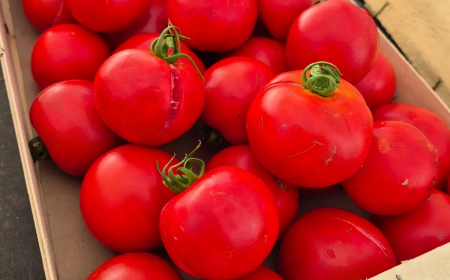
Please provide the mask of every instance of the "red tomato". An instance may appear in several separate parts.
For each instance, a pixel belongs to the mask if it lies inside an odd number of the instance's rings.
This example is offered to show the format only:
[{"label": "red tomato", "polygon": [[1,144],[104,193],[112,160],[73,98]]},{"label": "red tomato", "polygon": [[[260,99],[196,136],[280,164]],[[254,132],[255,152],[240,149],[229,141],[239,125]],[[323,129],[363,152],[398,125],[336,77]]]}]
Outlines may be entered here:
[{"label": "red tomato", "polygon": [[391,268],[397,264],[391,247],[382,233],[372,224],[363,218],[345,210],[334,208],[319,208],[308,213],[297,220],[289,229],[282,241],[279,254],[279,274],[286,280],[322,280],[326,279],[341,280],[357,280],[369,278]]},{"label": "red tomato", "polygon": [[[163,184],[156,166],[156,161],[163,164],[168,163],[173,156],[159,149],[149,148],[128,144],[110,151],[97,160],[89,170],[82,184],[80,196],[80,207],[83,218],[90,232],[105,246],[117,252],[129,252],[153,250],[162,247],[161,238],[159,232],[159,216],[164,206],[175,194]],[[179,161],[175,159],[175,164]]]},{"label": "red tomato", "polygon": [[81,24],[89,29],[97,32],[110,33],[119,32],[131,27],[133,23],[145,14],[150,5],[151,0],[123,0],[119,1],[101,0],[65,0],[66,3],[75,19]]},{"label": "red tomato", "polygon": [[58,24],[76,23],[75,19],[71,15],[64,1],[65,0],[22,0],[22,5],[25,15],[32,26],[38,30],[42,32],[51,27]]},{"label": "red tomato", "polygon": [[270,33],[275,39],[282,41],[286,41],[290,28],[295,19],[304,11],[312,6],[314,0],[258,0],[258,7],[259,15],[262,20]]},{"label": "red tomato", "polygon": [[215,155],[208,163],[206,167],[206,171],[222,166],[234,166],[250,172],[256,175],[266,183],[275,199],[278,209],[280,225],[279,234],[281,237],[294,220],[297,214],[299,205],[298,191],[298,187],[289,184],[285,184],[271,174],[259,163],[248,145],[237,145],[225,149]]},{"label": "red tomato", "polygon": [[318,3],[304,12],[295,20],[290,29],[286,46],[287,61],[290,69],[302,69],[313,62],[320,61],[327,61],[336,65],[342,73],[344,78],[349,82],[354,84],[362,80],[369,72],[376,59],[378,51],[378,35],[377,28],[370,14],[363,9],[358,7],[349,1],[343,0],[335,0]]},{"label": "red tomato", "polygon": [[[160,36],[160,34],[154,33],[142,33],[144,34],[139,34],[132,37],[119,46],[117,48],[114,53],[127,49],[134,49],[139,48],[146,49],[150,49],[152,42]],[[181,47],[181,52],[191,57],[192,59],[199,69],[201,73],[205,73],[206,69],[203,63],[199,57],[193,52],[189,48],[183,41],[180,41]],[[180,58],[180,61],[187,63],[189,63],[186,58]],[[170,49],[169,54],[173,53]]]},{"label": "red tomato", "polygon": [[225,140],[233,144],[247,143],[246,120],[247,112],[251,103],[263,85],[265,85],[274,75],[273,71],[263,63],[254,59],[243,57],[232,57],[220,61],[209,68],[205,74],[205,104],[202,115],[204,122],[221,133]]},{"label": "red tomato", "polygon": [[180,27],[184,35],[190,38],[186,43],[192,48],[203,51],[210,52],[224,52],[233,50],[244,43],[251,35],[257,19],[257,0],[200,0],[196,1],[182,0],[167,0],[167,11],[168,17],[174,25]]},{"label": "red tomato", "polygon": [[[350,177],[359,169],[369,150],[372,136],[372,116],[361,95],[351,84],[341,79],[340,86],[328,97],[319,95],[301,86],[302,71],[293,71],[281,74],[270,81],[268,86],[262,89],[251,105],[247,117],[247,130],[250,147],[263,166],[280,179],[298,186],[313,188],[327,187],[338,183]],[[309,76],[308,81],[316,78]]]},{"label": "red tomato", "polygon": [[86,280],[162,280],[183,280],[179,273],[167,262],[163,259],[155,255],[148,253],[131,253],[117,256],[105,262],[94,271],[90,275]]},{"label": "red tomato", "polygon": [[367,104],[371,110],[373,110],[381,106],[389,103],[393,99],[396,88],[396,78],[394,70],[391,64],[387,58],[379,51],[377,59],[375,63],[369,73],[358,83],[354,85],[363,96]]},{"label": "red tomato", "polygon": [[447,243],[450,241],[450,197],[446,194],[437,190],[433,190],[429,198],[423,202],[420,206],[413,210],[403,214],[395,216],[380,216],[374,217],[373,221],[385,235],[391,244],[399,263],[403,261],[410,260]]},{"label": "red tomato", "polygon": [[103,36],[113,50],[121,44],[126,41],[130,38],[138,34],[145,33],[160,33],[167,27],[168,21],[166,11],[166,0],[151,0],[149,9],[143,16],[133,23],[133,26],[123,31],[116,33],[112,33],[104,34]]},{"label": "red tomato", "polygon": [[399,121],[407,123],[414,126],[424,133],[433,146],[437,149],[437,153],[439,164],[439,175],[434,188],[441,190],[445,189],[445,186],[450,174],[450,139],[447,124],[437,115],[425,109],[419,107],[406,104],[388,104],[373,111],[374,120],[379,121]]},{"label": "red tomato", "polygon": [[100,118],[94,106],[93,90],[93,86],[92,82],[79,80],[74,80],[57,83],[47,88],[40,93],[33,102],[30,109],[30,119],[33,126],[42,141],[45,145],[51,157],[58,167],[69,174],[77,176],[84,176],[89,168],[101,155],[119,145],[121,140],[107,128]]},{"label": "red tomato", "polygon": [[81,79],[93,81],[96,73],[100,66],[110,56],[110,49],[104,40],[98,35],[78,25],[72,24],[62,24],[50,28],[41,35],[36,42],[32,53],[31,62],[31,71],[38,86],[42,89],[55,83],[67,80],[77,79]]},{"label": "red tomato", "polygon": [[[204,105],[204,93],[202,79],[192,63],[181,60],[174,62],[173,58],[177,53],[166,56],[163,49],[166,42],[155,47],[154,54],[149,50],[135,49],[125,50],[111,56],[98,71],[94,84],[94,94],[96,107],[100,115],[106,124],[121,137],[133,143],[142,145],[157,146],[167,143],[179,137],[192,127],[200,115]],[[164,37],[169,28],[160,36]]]},{"label": "red tomato", "polygon": [[285,45],[282,43],[272,39],[263,37],[250,37],[246,43],[237,49],[228,54],[228,56],[240,56],[252,58],[260,61],[264,63],[270,67],[276,75],[277,74],[288,71],[287,62],[286,63]]},{"label": "red tomato", "polygon": [[243,277],[236,279],[237,280],[283,280],[283,278],[273,271],[263,266],[259,266],[258,268],[249,274]]},{"label": "red tomato", "polygon": [[342,183],[345,190],[351,199],[359,206],[368,212],[380,215],[397,215],[411,210],[417,207],[429,196],[434,185],[438,172],[436,152],[434,147],[420,130],[408,124],[393,121],[374,122],[373,142],[369,153],[361,167],[354,175]]}]

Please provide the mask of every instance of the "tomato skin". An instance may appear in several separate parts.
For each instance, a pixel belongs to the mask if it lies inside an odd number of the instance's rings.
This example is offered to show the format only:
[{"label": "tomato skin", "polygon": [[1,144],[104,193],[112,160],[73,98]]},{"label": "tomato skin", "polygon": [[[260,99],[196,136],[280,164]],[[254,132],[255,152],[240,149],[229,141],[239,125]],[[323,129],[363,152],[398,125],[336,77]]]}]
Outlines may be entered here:
[{"label": "tomato skin", "polygon": [[[298,186],[313,188],[321,188],[336,184],[350,177],[359,169],[369,150],[372,137],[372,116],[362,97],[356,89],[348,82],[341,80],[341,86],[330,97],[325,98],[304,89],[300,82],[303,71],[292,71],[275,76],[268,84],[272,84],[261,91],[251,104],[247,117],[247,131],[250,147],[257,158],[267,170],[282,180]],[[352,139],[350,146],[348,139]]]},{"label": "tomato skin", "polygon": [[34,78],[38,86],[43,89],[55,83],[67,80],[80,79],[93,81],[97,71],[101,65],[109,56],[111,52],[105,41],[98,35],[76,24],[61,24],[50,28],[43,33],[37,40],[33,49],[31,60],[31,70]]},{"label": "tomato skin", "polygon": [[84,176],[93,162],[103,154],[119,145],[122,140],[111,131],[110,131],[102,121],[95,109],[93,97],[93,83],[89,81],[76,80],[57,83],[45,89],[36,97],[31,106],[30,111],[30,119],[33,126],[48,150],[51,157],[58,167],[67,173],[77,176]]},{"label": "tomato skin", "polygon": [[101,265],[94,271],[92,272],[86,280],[131,280],[129,279],[138,280],[183,280],[179,273],[165,260],[155,255],[148,253],[130,253],[117,256],[107,261]]},{"label": "tomato skin", "polygon": [[276,39],[282,41],[286,41],[290,28],[295,19],[304,11],[312,6],[314,0],[258,0],[258,9],[259,15],[270,34]]},{"label": "tomato skin", "polygon": [[[123,253],[130,252],[154,250],[163,247],[159,231],[159,216],[165,204],[176,195],[162,183],[161,177],[156,167],[156,160],[163,166],[168,163],[172,156],[166,152],[158,149],[127,144],[110,151],[97,160],[90,168],[82,184],[80,195],[80,206],[83,219],[91,233],[105,246],[112,250]],[[174,165],[179,161],[174,159]]]},{"label": "tomato skin", "polygon": [[180,28],[185,36],[191,39],[185,42],[192,48],[197,50],[209,52],[224,52],[233,50],[243,44],[250,36],[256,23],[257,17],[257,0],[231,0],[227,1],[217,0],[201,0],[197,1],[183,0],[167,0],[167,11],[168,17],[174,25]]},{"label": "tomato skin", "polygon": [[76,23],[75,19],[71,15],[64,1],[65,0],[22,0],[22,4],[23,10],[28,20],[33,27],[42,32],[51,27],[58,24],[65,24]]},{"label": "tomato skin", "polygon": [[[152,54],[149,50],[135,49],[128,49],[115,54],[108,59],[98,71],[94,84],[94,93],[96,108],[107,126],[117,134],[132,143],[149,146],[158,146],[169,142],[179,137],[194,124],[200,115],[203,107],[204,99],[203,82],[191,63],[186,63],[178,61],[171,65]],[[175,82],[172,89],[172,76]],[[171,106],[175,102],[178,106]]]},{"label": "tomato skin", "polygon": [[205,73],[205,104],[202,115],[204,122],[221,133],[225,140],[233,144],[240,144],[247,143],[246,120],[247,112],[251,103],[263,85],[265,85],[274,75],[273,71],[263,63],[254,59],[243,57],[231,57],[220,61],[209,68]]},{"label": "tomato skin", "polygon": [[64,0],[74,18],[81,24],[92,31],[106,33],[112,33],[122,31],[131,27],[136,20],[143,16],[148,9],[151,1],[147,0],[129,0],[115,1],[93,0]]},{"label": "tomato skin", "polygon": [[269,254],[277,239],[279,225],[277,208],[274,199],[267,186],[255,175],[239,168],[226,166],[217,168],[208,172],[189,188],[168,202],[161,213],[160,222],[160,229],[163,242],[168,254],[177,266],[188,274],[201,279],[219,280],[232,279],[244,276],[259,266]]},{"label": "tomato skin", "polygon": [[435,185],[435,188],[441,190],[445,189],[445,185],[450,174],[450,139],[447,124],[438,116],[432,112],[416,106],[405,104],[387,104],[373,111],[374,120],[379,121],[400,121],[414,126],[424,133],[433,146],[437,149],[437,153],[439,162],[439,174],[438,179]]},{"label": "tomato skin", "polygon": [[351,177],[342,183],[344,189],[352,200],[361,208],[371,213],[381,215],[397,215],[412,210],[420,205],[430,194],[438,174],[438,163],[435,149],[422,132],[413,126],[405,123],[394,121],[379,122],[374,122],[373,142],[369,154],[359,170]]},{"label": "tomato skin", "polygon": [[319,208],[309,212],[297,220],[289,229],[282,241],[279,254],[279,274],[286,280],[320,280],[324,279],[343,280],[357,280],[369,278],[395,266],[396,262],[392,249],[385,237],[373,224],[363,218],[345,210],[334,208]]},{"label": "tomato skin", "polygon": [[397,258],[398,263],[415,258],[423,254],[447,243],[450,241],[450,197],[446,194],[437,190],[433,190],[430,196],[420,206],[413,210],[403,214],[395,216],[377,216],[373,218],[373,222],[379,227],[391,244]]},{"label": "tomato skin", "polygon": [[258,268],[249,274],[240,278],[236,279],[237,280],[284,280],[277,273],[263,266],[259,266]]},{"label": "tomato skin", "polygon": [[288,184],[282,182],[271,174],[259,163],[248,145],[236,145],[225,149],[216,154],[208,163],[206,166],[206,172],[221,166],[234,166],[245,170],[252,173],[262,179],[269,188],[274,198],[278,208],[280,227],[279,232],[279,236],[282,236],[294,220],[297,214],[299,206],[298,187]]},{"label": "tomato skin", "polygon": [[[286,46],[286,51],[287,61],[290,69],[303,69],[312,63],[319,61],[326,61],[335,64],[343,75],[344,79],[352,84],[355,84],[362,80],[369,72],[376,59],[378,51],[378,33],[377,28],[372,18],[366,11],[350,2],[345,0],[334,0],[332,1],[326,1],[315,5],[305,11],[295,20],[290,29]],[[320,25],[318,25],[318,19],[320,19]]]}]

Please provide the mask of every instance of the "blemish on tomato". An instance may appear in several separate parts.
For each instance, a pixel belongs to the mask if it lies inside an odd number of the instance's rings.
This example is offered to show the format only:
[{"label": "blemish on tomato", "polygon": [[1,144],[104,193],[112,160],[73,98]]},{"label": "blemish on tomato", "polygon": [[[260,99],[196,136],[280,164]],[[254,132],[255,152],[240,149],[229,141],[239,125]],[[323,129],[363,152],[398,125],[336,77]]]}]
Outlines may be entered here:
[{"label": "blemish on tomato", "polygon": [[381,138],[378,142],[378,151],[379,149],[380,153],[385,154],[391,151],[391,147],[389,141],[385,138]]},{"label": "blemish on tomato", "polygon": [[336,257],[334,251],[331,249],[327,249],[327,254],[330,258],[335,259]]},{"label": "blemish on tomato", "polygon": [[408,179],[407,179],[401,184],[404,186],[408,185]]},{"label": "blemish on tomato", "polygon": [[183,98],[183,84],[182,84],[180,71],[173,65],[169,65],[171,72],[171,93],[168,113],[166,121],[163,129],[161,132],[170,127],[179,113],[182,106]]}]

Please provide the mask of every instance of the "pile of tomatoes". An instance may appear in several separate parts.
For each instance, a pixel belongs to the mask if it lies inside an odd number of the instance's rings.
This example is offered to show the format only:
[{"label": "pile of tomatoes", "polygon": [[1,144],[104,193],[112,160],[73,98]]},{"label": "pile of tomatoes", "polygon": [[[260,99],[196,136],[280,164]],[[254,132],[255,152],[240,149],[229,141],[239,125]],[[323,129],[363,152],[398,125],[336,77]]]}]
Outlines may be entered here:
[{"label": "pile of tomatoes", "polygon": [[[30,141],[30,150],[35,160],[51,158],[60,169],[72,175],[84,177],[80,193],[80,207],[85,224],[94,237],[106,247],[120,253],[91,273],[88,279],[128,279],[177,280],[194,278],[212,280],[356,280],[369,278],[450,241],[450,197],[445,193],[450,170],[450,136],[447,124],[432,112],[408,104],[391,104],[396,89],[396,78],[390,62],[378,49],[378,32],[372,17],[364,10],[345,0],[312,1],[308,0],[23,0],[24,11],[31,24],[42,33],[36,42],[31,59],[31,71],[41,91],[31,106],[30,119],[39,137]],[[306,213],[299,211],[299,197],[324,196],[323,205]],[[335,207],[333,196],[336,192],[348,195],[357,214]],[[278,258],[277,273],[262,265],[271,252]]]}]

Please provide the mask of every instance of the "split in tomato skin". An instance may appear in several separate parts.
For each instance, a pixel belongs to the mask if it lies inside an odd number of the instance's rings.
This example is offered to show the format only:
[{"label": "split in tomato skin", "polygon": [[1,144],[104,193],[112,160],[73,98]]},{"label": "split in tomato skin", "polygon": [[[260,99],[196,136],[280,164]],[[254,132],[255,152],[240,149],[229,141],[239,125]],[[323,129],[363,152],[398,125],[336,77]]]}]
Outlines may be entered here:
[{"label": "split in tomato skin", "polygon": [[67,24],[76,23],[75,19],[71,15],[64,1],[65,0],[22,0],[22,4],[23,10],[28,20],[33,27],[42,32],[51,27],[58,24]]},{"label": "split in tomato skin", "polygon": [[[30,111],[30,120],[40,139],[45,146],[50,156],[58,167],[67,173],[76,176],[84,176],[91,165],[103,154],[119,145],[122,141],[119,137],[112,132],[103,122],[99,116],[94,106],[93,89],[93,83],[89,81],[79,80],[73,80],[57,83],[45,89],[36,97],[31,106]],[[35,157],[35,161],[40,159]]]},{"label": "split in tomato skin", "polygon": [[260,266],[252,272],[247,275],[240,278],[234,280],[284,280],[277,273],[263,266]]},{"label": "split in tomato skin", "polygon": [[325,279],[342,280],[357,280],[369,278],[395,266],[396,260],[393,251],[386,238],[373,224],[361,217],[348,211],[336,208],[321,208],[311,211],[298,219],[289,229],[282,241],[279,254],[279,274],[286,280],[321,280]]}]

